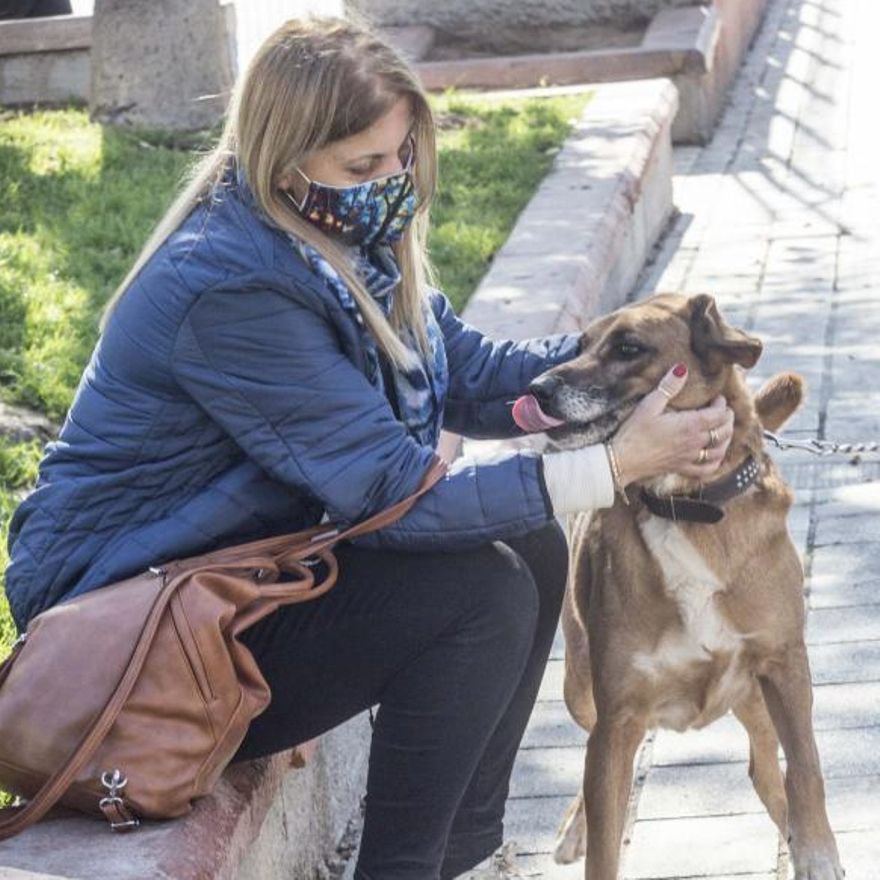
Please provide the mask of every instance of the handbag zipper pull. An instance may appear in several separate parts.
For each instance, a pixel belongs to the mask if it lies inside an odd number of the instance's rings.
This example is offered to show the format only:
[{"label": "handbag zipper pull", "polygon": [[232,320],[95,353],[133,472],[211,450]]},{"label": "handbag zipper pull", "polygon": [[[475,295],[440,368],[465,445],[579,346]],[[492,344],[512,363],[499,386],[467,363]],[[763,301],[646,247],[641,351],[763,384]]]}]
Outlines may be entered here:
[{"label": "handbag zipper pull", "polygon": [[139,826],[140,821],[128,808],[120,795],[127,783],[127,779],[118,768],[104,772],[101,777],[101,782],[109,791],[109,795],[100,799],[99,807],[109,822],[112,831],[130,830]]}]

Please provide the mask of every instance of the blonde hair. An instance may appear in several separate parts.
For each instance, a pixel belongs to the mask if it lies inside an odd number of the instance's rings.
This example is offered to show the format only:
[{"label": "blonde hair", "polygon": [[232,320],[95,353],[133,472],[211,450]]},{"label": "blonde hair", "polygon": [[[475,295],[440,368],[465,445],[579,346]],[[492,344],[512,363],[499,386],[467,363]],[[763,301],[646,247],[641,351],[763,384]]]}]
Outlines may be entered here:
[{"label": "blonde hair", "polygon": [[[357,302],[366,324],[382,350],[400,368],[412,366],[415,355],[401,339],[400,332],[408,327],[422,351],[428,350],[423,309],[427,286],[433,277],[426,246],[429,207],[436,188],[436,149],[433,116],[422,88],[405,60],[365,25],[332,17],[289,20],[265,40],[234,88],[219,144],[192,169],[189,179],[149,237],[131,269],[107,303],[100,322],[102,332],[116,303],[157,249],[224,177],[233,158],[243,172],[258,207],[276,226],[315,247],[344,278]],[[364,287],[339,244],[301,216],[277,185],[278,179],[296,169],[310,152],[365,130],[387,113],[401,97],[409,97],[414,119],[415,159],[412,173],[419,207],[401,239],[393,245],[402,278],[389,321]]]}]

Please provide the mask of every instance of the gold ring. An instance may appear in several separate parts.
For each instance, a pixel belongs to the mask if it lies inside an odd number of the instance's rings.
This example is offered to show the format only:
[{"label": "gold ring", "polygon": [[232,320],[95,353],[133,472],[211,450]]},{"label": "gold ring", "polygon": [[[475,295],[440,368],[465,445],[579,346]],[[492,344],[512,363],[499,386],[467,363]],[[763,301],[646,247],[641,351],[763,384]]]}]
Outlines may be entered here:
[{"label": "gold ring", "polygon": [[702,464],[706,462],[708,458],[708,452],[707,448],[701,448],[697,460],[696,464]]},{"label": "gold ring", "polygon": [[713,448],[718,445],[718,434],[714,428],[710,428],[708,434],[709,432],[709,437],[708,441],[707,448]]}]

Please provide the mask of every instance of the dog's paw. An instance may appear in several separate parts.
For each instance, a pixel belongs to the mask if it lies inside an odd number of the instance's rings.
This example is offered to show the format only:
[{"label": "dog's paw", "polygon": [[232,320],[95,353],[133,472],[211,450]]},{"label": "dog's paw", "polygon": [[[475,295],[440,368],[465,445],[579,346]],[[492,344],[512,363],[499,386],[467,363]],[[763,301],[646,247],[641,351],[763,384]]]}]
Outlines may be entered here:
[{"label": "dog's paw", "polygon": [[580,793],[570,804],[559,828],[554,853],[554,861],[558,864],[569,864],[585,856],[587,840],[586,817],[583,797]]},{"label": "dog's paw", "polygon": [[554,861],[558,864],[569,864],[583,858],[586,853],[586,828],[582,811],[577,811],[567,817],[560,829],[554,850]]},{"label": "dog's paw", "polygon": [[570,835],[567,837],[561,837],[557,842],[553,853],[554,861],[558,864],[564,865],[572,863],[584,858],[586,853],[585,834],[578,839],[574,839],[576,835]]},{"label": "dog's paw", "polygon": [[832,849],[801,854],[794,858],[795,869],[794,880],[844,880],[845,872],[841,865],[836,851]]}]

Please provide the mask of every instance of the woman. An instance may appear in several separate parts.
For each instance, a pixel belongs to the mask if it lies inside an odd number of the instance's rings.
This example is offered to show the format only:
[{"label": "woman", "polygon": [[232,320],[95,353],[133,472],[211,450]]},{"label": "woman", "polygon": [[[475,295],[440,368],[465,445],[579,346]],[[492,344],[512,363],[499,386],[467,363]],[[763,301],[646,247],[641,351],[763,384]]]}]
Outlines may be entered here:
[{"label": "woman", "polygon": [[[469,436],[515,436],[509,403],[538,373],[577,354],[578,336],[560,335],[519,344],[490,342],[458,319],[443,294],[427,286],[426,229],[436,170],[433,118],[413,73],[389,47],[358,26],[328,20],[288,23],[267,40],[237,87],[221,141],[162,220],[105,313],[102,332],[57,441],[48,446],[35,490],[18,508],[11,523],[7,592],[18,628],[49,606],[175,557],[303,528],[323,518],[352,523],[411,494],[432,460],[441,424]],[[364,828],[356,875],[360,878],[452,878],[474,865],[499,846],[509,775],[552,642],[566,577],[567,547],[553,514],[613,504],[614,486],[605,449],[597,446],[549,457],[513,450],[490,460],[461,461],[397,524],[339,547],[340,580],[320,601],[286,607],[244,633],[274,695],[269,709],[255,720],[235,759],[258,757],[309,739],[376,703]],[[730,438],[731,419],[722,399],[699,413],[663,414],[658,390],[632,415],[615,440],[622,482],[672,469],[706,476],[717,466]],[[711,427],[721,440],[704,465],[693,465]],[[663,392],[673,394],[685,380],[670,374]]]}]

